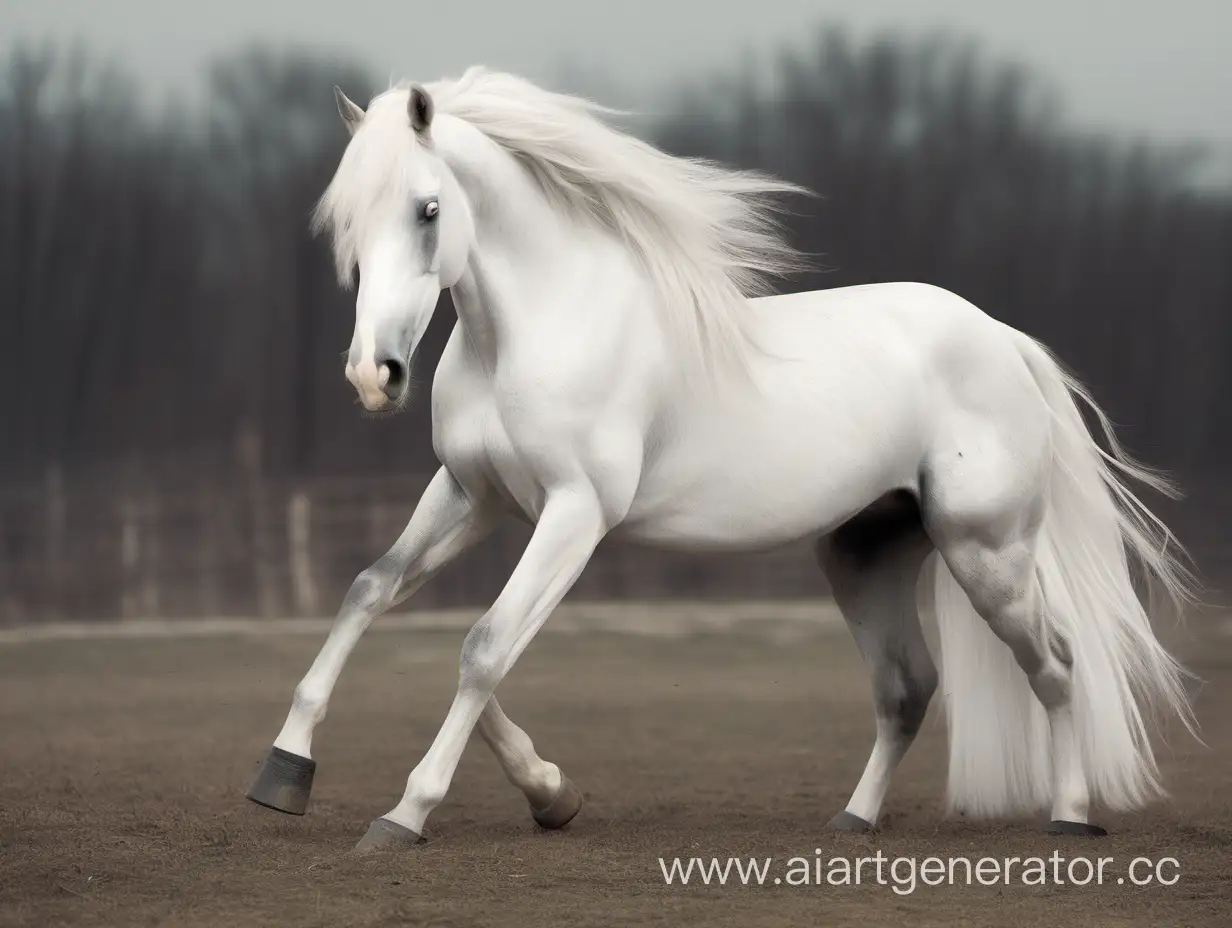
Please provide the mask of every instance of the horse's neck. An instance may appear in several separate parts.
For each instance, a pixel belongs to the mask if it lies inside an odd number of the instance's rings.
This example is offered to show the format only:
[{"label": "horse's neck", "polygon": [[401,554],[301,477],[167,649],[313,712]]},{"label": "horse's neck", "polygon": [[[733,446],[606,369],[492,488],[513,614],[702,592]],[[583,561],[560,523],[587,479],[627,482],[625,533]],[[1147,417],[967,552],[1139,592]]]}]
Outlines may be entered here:
[{"label": "horse's neck", "polygon": [[[530,325],[536,315],[557,310],[577,283],[577,267],[588,254],[612,252],[617,260],[608,264],[624,264],[620,250],[601,230],[580,231],[577,223],[565,218],[550,204],[529,173],[508,154],[484,138],[485,145],[477,155],[473,139],[460,170],[454,171],[471,208],[476,233],[465,271],[451,291],[459,321],[486,370],[494,370],[498,355],[514,335],[515,328]],[[600,312],[599,305],[571,306],[580,324],[587,312]],[[595,289],[602,291],[604,281],[595,279]]]}]

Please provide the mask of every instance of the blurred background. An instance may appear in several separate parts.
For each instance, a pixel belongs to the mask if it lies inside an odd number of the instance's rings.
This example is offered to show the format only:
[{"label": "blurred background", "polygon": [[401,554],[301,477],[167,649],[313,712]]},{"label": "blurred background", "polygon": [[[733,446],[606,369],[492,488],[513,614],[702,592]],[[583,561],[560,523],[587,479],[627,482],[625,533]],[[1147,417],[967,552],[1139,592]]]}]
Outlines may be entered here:
[{"label": "blurred background", "polygon": [[[498,4],[216,0],[204,5],[137,0],[9,0],[0,10],[0,623],[121,618],[332,614],[352,578],[396,539],[434,467],[426,388],[455,316],[444,299],[415,364],[421,397],[398,419],[365,420],[341,371],[353,324],[353,296],[337,289],[326,244],[308,235],[308,215],[348,140],[331,101],[334,83],[359,102],[404,77],[430,81],[481,63],[635,112],[626,125],[668,151],[768,170],[812,188],[823,198],[798,204],[790,235],[818,258],[818,271],[787,282],[787,291],[911,279],[947,287],[1052,346],[1091,388],[1135,454],[1178,475],[1190,498],[1178,505],[1154,499],[1215,588],[1232,572],[1232,493],[1222,479],[1232,461],[1232,364],[1232,78],[1232,9],[1214,0],[1119,3],[862,0],[587,4],[558,0]],[[685,557],[604,545],[573,598],[784,598],[825,594],[824,582],[803,549],[739,558]],[[499,591],[527,535],[512,525],[419,593],[415,604],[480,604]]]}]

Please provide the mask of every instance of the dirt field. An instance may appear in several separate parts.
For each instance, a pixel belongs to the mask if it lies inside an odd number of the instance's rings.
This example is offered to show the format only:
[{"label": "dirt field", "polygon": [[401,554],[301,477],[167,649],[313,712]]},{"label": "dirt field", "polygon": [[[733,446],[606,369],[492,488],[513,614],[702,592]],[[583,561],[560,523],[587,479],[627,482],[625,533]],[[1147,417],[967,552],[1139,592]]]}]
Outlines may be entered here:
[{"label": "dirt field", "polygon": [[[845,632],[832,626],[756,623],[723,634],[701,631],[682,637],[544,633],[500,690],[504,707],[587,794],[588,805],[569,829],[537,832],[521,800],[477,738],[463,758],[452,791],[430,821],[428,844],[404,855],[356,859],[347,853],[371,819],[390,808],[443,717],[454,688],[460,631],[372,631],[347,669],[317,740],[317,788],[306,818],[285,817],[244,802],[246,781],[281,724],[292,688],[321,643],[319,633],[0,644],[0,925],[376,926],[664,925],[1153,926],[1232,925],[1232,637],[1223,625],[1195,621],[1177,649],[1206,681],[1196,700],[1208,747],[1176,734],[1162,755],[1175,800],[1141,815],[1101,817],[1113,836],[1097,841],[1045,836],[1039,822],[986,824],[943,821],[939,813],[945,757],[943,723],[935,710],[892,789],[883,830],[872,836],[831,835],[822,826],[845,802],[872,745],[868,681]],[[774,884],[792,857],[863,857],[881,852],[887,857],[1112,857],[1103,885],[925,886],[901,895],[890,885],[839,886]],[[660,857],[775,857],[766,885],[664,884]],[[1176,858],[1179,883],[1138,887],[1115,881],[1136,857]]]}]

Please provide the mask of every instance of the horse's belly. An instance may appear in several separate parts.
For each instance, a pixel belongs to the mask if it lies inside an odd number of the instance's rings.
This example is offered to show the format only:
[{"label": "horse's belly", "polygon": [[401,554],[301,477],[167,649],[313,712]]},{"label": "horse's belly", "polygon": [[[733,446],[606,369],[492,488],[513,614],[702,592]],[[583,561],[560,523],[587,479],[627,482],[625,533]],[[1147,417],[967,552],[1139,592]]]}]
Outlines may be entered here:
[{"label": "horse's belly", "polygon": [[871,408],[835,406],[826,410],[795,406],[789,409],[761,408],[760,415],[741,420],[730,416],[682,434],[646,469],[627,519],[613,534],[629,540],[659,546],[694,550],[758,550],[829,532],[881,496],[894,489],[917,490],[920,465],[925,453],[927,421],[919,414],[912,397],[904,395]]}]

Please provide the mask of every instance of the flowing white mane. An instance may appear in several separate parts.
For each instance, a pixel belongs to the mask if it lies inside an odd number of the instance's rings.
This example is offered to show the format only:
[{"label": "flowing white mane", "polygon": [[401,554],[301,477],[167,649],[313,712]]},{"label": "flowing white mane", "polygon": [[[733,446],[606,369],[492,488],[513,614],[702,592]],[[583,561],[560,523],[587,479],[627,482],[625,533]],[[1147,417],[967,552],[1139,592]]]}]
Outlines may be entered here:
[{"label": "flowing white mane", "polygon": [[[769,278],[805,268],[806,260],[782,239],[775,202],[782,195],[807,192],[797,186],[757,172],[732,170],[709,162],[672,156],[608,125],[598,117],[614,112],[577,97],[550,92],[515,76],[472,67],[462,78],[427,85],[438,111],[466,121],[523,163],[558,207],[591,219],[621,236],[644,267],[675,332],[710,360],[739,353],[746,340],[741,318],[749,297],[770,293]],[[404,126],[387,120],[390,127],[350,146],[334,179],[318,206],[316,224],[332,229],[340,277],[349,280],[355,263],[357,229],[365,209],[404,184],[413,149]],[[374,101],[373,108],[395,102],[382,99],[396,96],[405,113],[403,94],[393,90]]]}]

